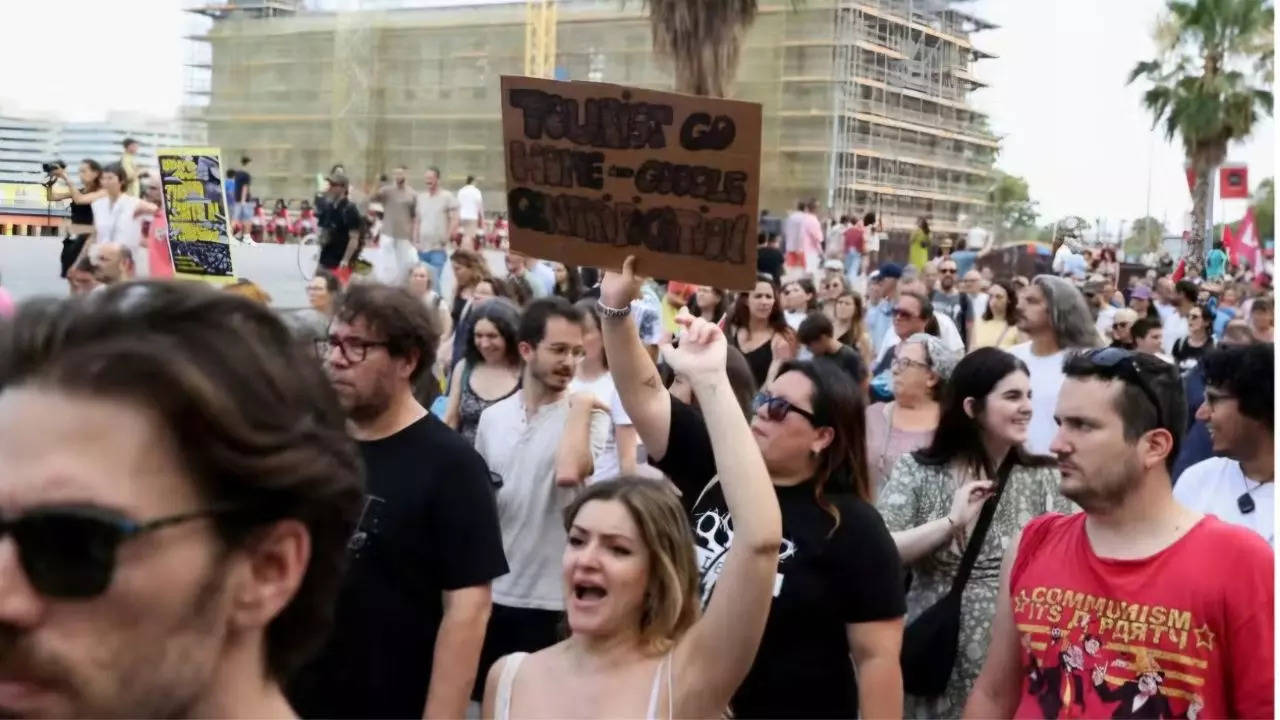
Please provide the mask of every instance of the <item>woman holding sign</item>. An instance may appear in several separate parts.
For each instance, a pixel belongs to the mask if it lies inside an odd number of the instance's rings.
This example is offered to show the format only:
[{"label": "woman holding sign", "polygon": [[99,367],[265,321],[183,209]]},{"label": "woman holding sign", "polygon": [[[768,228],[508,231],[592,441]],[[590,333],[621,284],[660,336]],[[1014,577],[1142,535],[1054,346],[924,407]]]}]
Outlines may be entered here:
[{"label": "woman holding sign", "polygon": [[[731,706],[736,717],[902,717],[903,695],[899,657],[905,606],[901,563],[891,535],[870,502],[861,398],[842,372],[826,363],[789,362],[755,399],[750,434],[764,459],[782,514],[782,541],[771,606],[759,651]],[[630,317],[630,302],[639,292],[629,257],[621,274],[606,273],[600,297],[604,342],[622,404],[647,449],[650,462],[670,476],[691,519],[701,575],[701,597],[709,609],[736,593],[720,569],[725,556],[739,550],[738,509],[727,501],[741,470],[724,462],[703,394],[699,394],[702,413],[674,399],[661,383]]]},{"label": "woman holding sign", "polygon": [[[751,433],[736,403],[725,370],[727,345],[717,325],[683,314],[680,320],[685,327],[679,349],[666,346],[664,356],[676,372],[689,379],[701,406],[707,435],[706,452],[723,468],[725,479],[717,491],[735,520],[733,545],[717,557],[718,580],[723,589],[701,611],[693,533],[685,522],[680,501],[667,485],[640,478],[624,478],[593,484],[576,497],[563,514],[567,540],[561,565],[569,639],[533,654],[516,653],[493,664],[486,683],[482,717],[503,720],[515,717],[644,717],[648,718],[719,717],[748,673],[770,610],[781,532],[779,510],[760,452],[750,449]],[[633,327],[628,329],[636,356],[628,359],[647,366],[648,375],[656,380],[656,370]]]}]

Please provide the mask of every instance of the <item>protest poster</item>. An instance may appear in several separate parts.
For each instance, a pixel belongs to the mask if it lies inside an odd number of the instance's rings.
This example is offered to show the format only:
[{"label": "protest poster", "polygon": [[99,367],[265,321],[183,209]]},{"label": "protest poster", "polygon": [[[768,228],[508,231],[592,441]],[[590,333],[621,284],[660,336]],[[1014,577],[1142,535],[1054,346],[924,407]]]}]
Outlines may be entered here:
[{"label": "protest poster", "polygon": [[749,289],[755,282],[762,107],[758,104],[590,82],[564,82],[517,76],[501,76],[501,97],[510,246],[520,252],[569,264],[619,269],[627,255],[636,255],[638,274],[732,289]]},{"label": "protest poster", "polygon": [[156,152],[162,185],[164,210],[175,277],[227,283],[234,279],[227,211],[223,189],[223,173],[219,147],[163,148]]}]

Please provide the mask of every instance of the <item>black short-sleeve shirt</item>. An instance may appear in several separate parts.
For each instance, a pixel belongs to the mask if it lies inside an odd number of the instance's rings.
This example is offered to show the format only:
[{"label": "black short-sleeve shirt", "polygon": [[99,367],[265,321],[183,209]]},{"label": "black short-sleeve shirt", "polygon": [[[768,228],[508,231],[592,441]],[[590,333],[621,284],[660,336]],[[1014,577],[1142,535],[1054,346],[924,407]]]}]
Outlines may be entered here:
[{"label": "black short-sleeve shirt", "polygon": [[834,353],[814,356],[814,362],[829,362],[844,372],[852,381],[856,390],[861,391],[862,384],[866,378],[866,367],[860,354],[848,345],[841,344],[838,350]]},{"label": "black short-sleeve shirt", "polygon": [[319,266],[334,270],[341,264],[351,232],[361,230],[363,221],[356,205],[346,198],[342,198],[336,203],[326,204],[318,218],[319,225],[324,231],[325,240],[319,256]]},{"label": "black short-sleeve shirt", "polygon": [[[878,512],[871,505],[848,493],[830,493],[826,499],[839,514],[839,522],[815,500],[812,481],[776,489],[781,511],[783,539],[770,614],[754,665],[733,699],[732,709],[736,717],[801,717],[808,718],[855,717],[858,711],[857,690],[847,641],[846,624],[899,618],[905,614],[902,569],[897,549]],[[693,524],[703,605],[710,597],[732,539],[732,522],[719,482],[708,485],[716,473],[710,440],[702,417],[697,411],[673,398],[667,453],[654,463],[676,483]]]},{"label": "black short-sleeve shirt", "polygon": [[367,497],[357,530],[348,546],[349,566],[336,611],[331,637],[319,656],[300,672],[290,689],[290,699],[303,717],[381,718],[422,716],[430,678],[435,640],[443,614],[442,592],[485,584],[507,572],[492,486],[484,459],[460,436],[429,414],[393,436],[360,444],[366,471]]}]

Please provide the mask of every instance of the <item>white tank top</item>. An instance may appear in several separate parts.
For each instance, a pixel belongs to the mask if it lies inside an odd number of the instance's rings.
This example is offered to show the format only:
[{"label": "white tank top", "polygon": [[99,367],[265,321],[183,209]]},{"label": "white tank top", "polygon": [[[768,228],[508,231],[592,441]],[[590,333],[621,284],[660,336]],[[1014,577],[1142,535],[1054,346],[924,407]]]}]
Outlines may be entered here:
[{"label": "white tank top", "polygon": [[[510,720],[510,708],[513,683],[520,666],[529,653],[513,653],[506,661],[501,672],[495,700],[495,720]],[[646,720],[662,720],[658,713],[658,701],[665,667],[665,681],[668,697],[668,707],[665,717],[669,720],[673,717],[673,704],[671,674],[671,653],[666,653],[654,674],[648,706],[645,716]]]}]

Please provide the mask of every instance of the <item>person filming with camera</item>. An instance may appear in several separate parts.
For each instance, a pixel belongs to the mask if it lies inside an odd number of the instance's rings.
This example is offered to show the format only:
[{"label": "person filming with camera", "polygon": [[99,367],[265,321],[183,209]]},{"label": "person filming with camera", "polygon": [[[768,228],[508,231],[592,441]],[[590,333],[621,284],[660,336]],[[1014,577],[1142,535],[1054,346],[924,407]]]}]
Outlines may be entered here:
[{"label": "person filming with camera", "polygon": [[[73,184],[68,176],[65,162],[61,160],[43,163],[42,167],[47,176],[44,184],[47,202],[70,200],[70,223],[67,227],[63,242],[60,277],[66,278],[69,270],[82,255],[85,246],[94,234],[94,219],[92,203],[107,194],[101,185],[102,167],[92,159],[81,160],[78,170],[79,185]],[[63,185],[58,187],[59,180]]]}]

